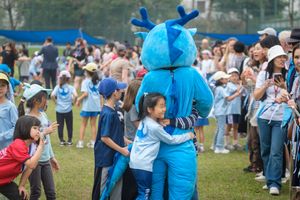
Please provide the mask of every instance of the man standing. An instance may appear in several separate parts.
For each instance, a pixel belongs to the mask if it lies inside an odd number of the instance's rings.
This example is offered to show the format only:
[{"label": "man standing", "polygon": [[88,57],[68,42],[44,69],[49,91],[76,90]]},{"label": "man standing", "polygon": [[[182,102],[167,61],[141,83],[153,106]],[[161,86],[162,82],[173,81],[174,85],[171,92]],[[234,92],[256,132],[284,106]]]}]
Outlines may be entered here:
[{"label": "man standing", "polygon": [[43,55],[43,61],[41,67],[43,70],[43,76],[45,80],[46,87],[47,89],[51,89],[50,86],[50,78],[52,83],[52,88],[53,90],[56,85],[56,74],[58,66],[57,60],[56,60],[58,56],[58,48],[53,45],[52,38],[50,37],[48,37],[45,42],[44,46],[43,47],[39,53],[39,55]]}]

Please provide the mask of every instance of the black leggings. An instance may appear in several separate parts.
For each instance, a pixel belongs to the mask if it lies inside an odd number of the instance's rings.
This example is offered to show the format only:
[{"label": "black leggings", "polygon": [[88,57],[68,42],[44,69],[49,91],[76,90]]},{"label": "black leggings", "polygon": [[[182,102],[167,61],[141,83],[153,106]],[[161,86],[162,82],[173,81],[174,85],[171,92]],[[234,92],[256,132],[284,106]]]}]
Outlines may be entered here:
[{"label": "black leggings", "polygon": [[64,121],[66,121],[66,123],[68,134],[68,141],[70,141],[72,140],[73,132],[73,114],[71,110],[70,112],[66,113],[60,113],[56,112],[57,123],[59,124],[58,129],[58,134],[60,141],[63,141],[64,139],[63,135],[64,125]]},{"label": "black leggings", "polygon": [[18,186],[15,182],[11,182],[11,183],[1,186],[0,187],[0,193],[4,195],[6,197],[11,200],[18,200],[22,199],[20,195],[19,194]]},{"label": "black leggings", "polygon": [[57,70],[55,69],[44,69],[43,72],[43,76],[45,80],[46,87],[47,89],[51,89],[50,84],[50,80],[51,78],[52,88],[53,90],[56,85],[56,76]]}]

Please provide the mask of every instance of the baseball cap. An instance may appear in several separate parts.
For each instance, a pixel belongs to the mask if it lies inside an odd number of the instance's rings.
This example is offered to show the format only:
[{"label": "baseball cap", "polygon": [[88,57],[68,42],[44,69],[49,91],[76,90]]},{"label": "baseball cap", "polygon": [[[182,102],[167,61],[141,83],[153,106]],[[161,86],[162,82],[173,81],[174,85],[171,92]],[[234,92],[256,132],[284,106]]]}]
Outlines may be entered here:
[{"label": "baseball cap", "polygon": [[262,35],[264,34],[276,36],[277,33],[276,30],[270,27],[268,27],[264,29],[256,32],[260,35]]},{"label": "baseball cap", "polygon": [[114,92],[117,90],[124,89],[127,87],[127,84],[122,82],[117,82],[115,79],[111,78],[104,78],[100,83],[98,90],[101,95],[106,99],[108,97]]},{"label": "baseball cap", "polygon": [[227,74],[226,73],[222,71],[220,71],[216,72],[213,76],[213,79],[216,81],[221,80],[219,79],[225,78],[226,79],[231,77],[231,75]]},{"label": "baseball cap", "polygon": [[47,93],[49,95],[51,91],[51,89],[47,89],[37,84],[33,84],[31,85],[27,83],[24,83],[25,89],[24,94],[23,92],[23,96],[26,100],[27,101],[29,100],[34,96],[41,91],[43,91]]},{"label": "baseball cap", "polygon": [[126,50],[126,46],[122,44],[118,44],[116,47],[117,51],[125,51]]},{"label": "baseball cap", "polygon": [[65,70],[64,70],[60,72],[59,77],[67,76],[65,77],[70,78],[71,78],[71,75],[69,71]]},{"label": "baseball cap", "polygon": [[279,56],[282,56],[283,55],[287,57],[287,55],[284,51],[282,47],[280,45],[276,45],[272,47],[268,50],[268,63],[272,61],[274,59]]},{"label": "baseball cap", "polygon": [[4,80],[8,83],[6,84],[9,84],[9,79],[7,75],[5,73],[1,72],[0,73],[0,80]]},{"label": "baseball cap", "polygon": [[239,73],[238,69],[234,67],[232,68],[230,68],[227,72],[228,74],[235,73],[233,72]]},{"label": "baseball cap", "polygon": [[90,72],[95,72],[98,68],[98,66],[94,63],[88,63],[87,65],[83,67],[83,70],[86,70]]},{"label": "baseball cap", "polygon": [[7,73],[7,74],[11,73],[11,69],[9,68],[7,64],[0,64],[0,71]]}]

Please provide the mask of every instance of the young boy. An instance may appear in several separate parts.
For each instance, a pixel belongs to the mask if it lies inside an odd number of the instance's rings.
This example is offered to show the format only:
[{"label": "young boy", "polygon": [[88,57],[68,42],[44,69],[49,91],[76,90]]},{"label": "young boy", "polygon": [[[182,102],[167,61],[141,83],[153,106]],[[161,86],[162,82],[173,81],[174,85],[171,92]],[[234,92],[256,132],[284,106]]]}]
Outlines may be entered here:
[{"label": "young boy", "polygon": [[[102,80],[99,86],[99,91],[106,101],[104,105],[100,114],[98,133],[97,134],[94,151],[95,159],[95,168],[94,183],[92,197],[93,200],[98,200],[105,187],[108,175],[108,170],[113,164],[113,159],[117,151],[126,156],[129,156],[129,152],[124,144],[124,129],[121,123],[116,110],[115,109],[115,105],[120,99],[122,94],[122,90],[128,86],[124,83],[117,83],[117,81],[111,78],[107,78]],[[111,193],[110,198],[116,200],[121,199],[122,183],[122,178],[115,186]]]}]

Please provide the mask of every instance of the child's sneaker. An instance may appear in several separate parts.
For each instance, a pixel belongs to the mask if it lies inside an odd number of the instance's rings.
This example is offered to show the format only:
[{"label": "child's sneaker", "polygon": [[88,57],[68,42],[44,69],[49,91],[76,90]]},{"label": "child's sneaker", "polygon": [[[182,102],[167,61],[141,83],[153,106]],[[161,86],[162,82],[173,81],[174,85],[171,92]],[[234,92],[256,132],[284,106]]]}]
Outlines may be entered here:
[{"label": "child's sneaker", "polygon": [[76,148],[84,148],[84,141],[79,140],[76,146]]},{"label": "child's sneaker", "polygon": [[69,146],[73,145],[72,140],[68,140],[68,142],[66,142],[66,145]]},{"label": "child's sneaker", "polygon": [[61,140],[63,141],[60,141],[60,146],[65,146],[66,144],[65,140]]},{"label": "child's sneaker", "polygon": [[90,148],[94,148],[95,141],[91,140],[88,144],[87,142],[87,147]]},{"label": "child's sneaker", "polygon": [[204,151],[204,146],[201,142],[198,147],[198,153],[203,153]]},{"label": "child's sneaker", "polygon": [[227,146],[226,144],[224,148],[228,150],[234,150],[234,148],[231,144],[227,144]]},{"label": "child's sneaker", "polygon": [[214,151],[215,154],[228,154],[230,151],[226,149],[222,149],[216,148]]},{"label": "child's sneaker", "polygon": [[280,193],[278,188],[276,187],[272,187],[269,189],[269,193],[272,195],[279,195],[279,193]]},{"label": "child's sneaker", "polygon": [[234,144],[233,146],[234,150],[242,151],[244,148],[243,149],[242,145],[238,144]]}]

